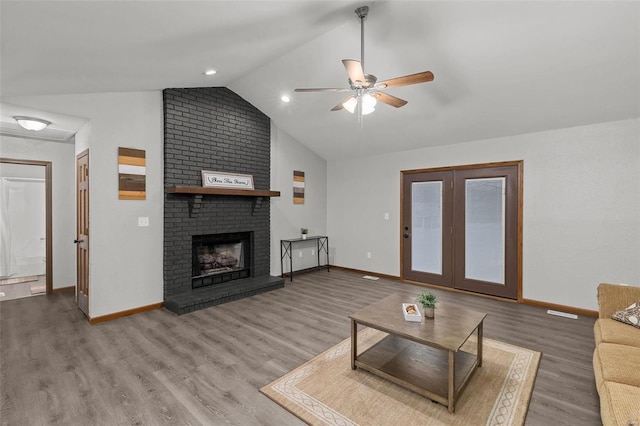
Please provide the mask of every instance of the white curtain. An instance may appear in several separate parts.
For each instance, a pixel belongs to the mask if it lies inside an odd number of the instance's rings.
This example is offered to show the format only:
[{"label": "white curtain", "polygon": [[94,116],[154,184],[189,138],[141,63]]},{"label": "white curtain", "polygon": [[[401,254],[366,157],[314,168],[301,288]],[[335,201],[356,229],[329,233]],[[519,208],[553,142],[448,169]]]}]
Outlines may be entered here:
[{"label": "white curtain", "polygon": [[10,276],[16,272],[16,264],[11,245],[11,237],[9,219],[9,181],[5,178],[1,178],[0,181],[0,277],[6,277]]}]

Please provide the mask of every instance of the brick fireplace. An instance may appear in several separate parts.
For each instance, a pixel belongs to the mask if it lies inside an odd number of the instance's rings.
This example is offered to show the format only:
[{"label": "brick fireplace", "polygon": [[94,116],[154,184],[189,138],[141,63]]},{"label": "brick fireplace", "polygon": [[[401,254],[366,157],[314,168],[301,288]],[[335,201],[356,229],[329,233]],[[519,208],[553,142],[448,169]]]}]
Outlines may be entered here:
[{"label": "brick fireplace", "polygon": [[228,88],[196,88],[192,89],[164,89],[164,175],[166,192],[164,207],[164,306],[178,315],[285,286],[282,279],[270,276],[270,217],[269,198],[226,195],[199,195],[169,192],[172,187],[202,187],[201,170],[253,175],[255,190],[270,190],[270,119]]}]

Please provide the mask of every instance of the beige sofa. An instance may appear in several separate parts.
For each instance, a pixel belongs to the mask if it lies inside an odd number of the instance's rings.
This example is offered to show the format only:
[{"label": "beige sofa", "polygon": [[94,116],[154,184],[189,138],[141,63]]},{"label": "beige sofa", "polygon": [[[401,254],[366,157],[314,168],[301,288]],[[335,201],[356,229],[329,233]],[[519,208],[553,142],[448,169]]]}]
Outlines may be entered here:
[{"label": "beige sofa", "polygon": [[640,426],[640,329],[611,318],[613,313],[624,309],[640,299],[640,287],[618,285],[603,283],[598,286],[598,293],[599,316],[594,327],[595,342],[596,346],[593,357],[593,361],[596,385],[600,398],[601,417],[604,426],[614,425],[618,426]]}]

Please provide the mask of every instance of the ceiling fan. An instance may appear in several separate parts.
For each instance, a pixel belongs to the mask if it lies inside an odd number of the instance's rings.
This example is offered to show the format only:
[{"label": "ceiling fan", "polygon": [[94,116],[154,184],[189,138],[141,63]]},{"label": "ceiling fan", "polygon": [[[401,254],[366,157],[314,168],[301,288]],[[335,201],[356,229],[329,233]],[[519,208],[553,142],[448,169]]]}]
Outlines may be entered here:
[{"label": "ceiling fan", "polygon": [[365,115],[374,111],[377,101],[399,108],[407,104],[407,101],[386,93],[380,90],[392,87],[397,87],[429,82],[434,79],[433,73],[429,71],[422,72],[377,82],[377,77],[372,74],[364,74],[364,19],[368,16],[369,6],[362,6],[355,10],[356,15],[361,19],[361,61],[346,59],[341,60],[348,74],[349,88],[299,88],[294,90],[298,92],[343,92],[354,91],[351,95],[330,110],[335,111],[345,109],[353,114],[358,109],[358,115]]}]

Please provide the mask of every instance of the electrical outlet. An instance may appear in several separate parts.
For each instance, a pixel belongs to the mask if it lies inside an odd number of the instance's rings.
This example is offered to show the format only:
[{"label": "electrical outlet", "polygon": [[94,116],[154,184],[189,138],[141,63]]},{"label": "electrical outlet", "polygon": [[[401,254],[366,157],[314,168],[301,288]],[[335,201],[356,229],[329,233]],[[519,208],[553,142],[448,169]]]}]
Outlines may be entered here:
[{"label": "electrical outlet", "polygon": [[148,227],[149,225],[149,217],[138,217],[138,226],[141,227]]},{"label": "electrical outlet", "polygon": [[303,256],[303,252],[301,251],[299,251],[299,258],[302,258]]},{"label": "electrical outlet", "polygon": [[389,220],[390,216],[389,217],[389,213],[385,213],[384,215],[384,219],[387,220]]},{"label": "electrical outlet", "polygon": [[371,259],[372,257],[372,256],[371,252],[367,252],[367,258]]}]

